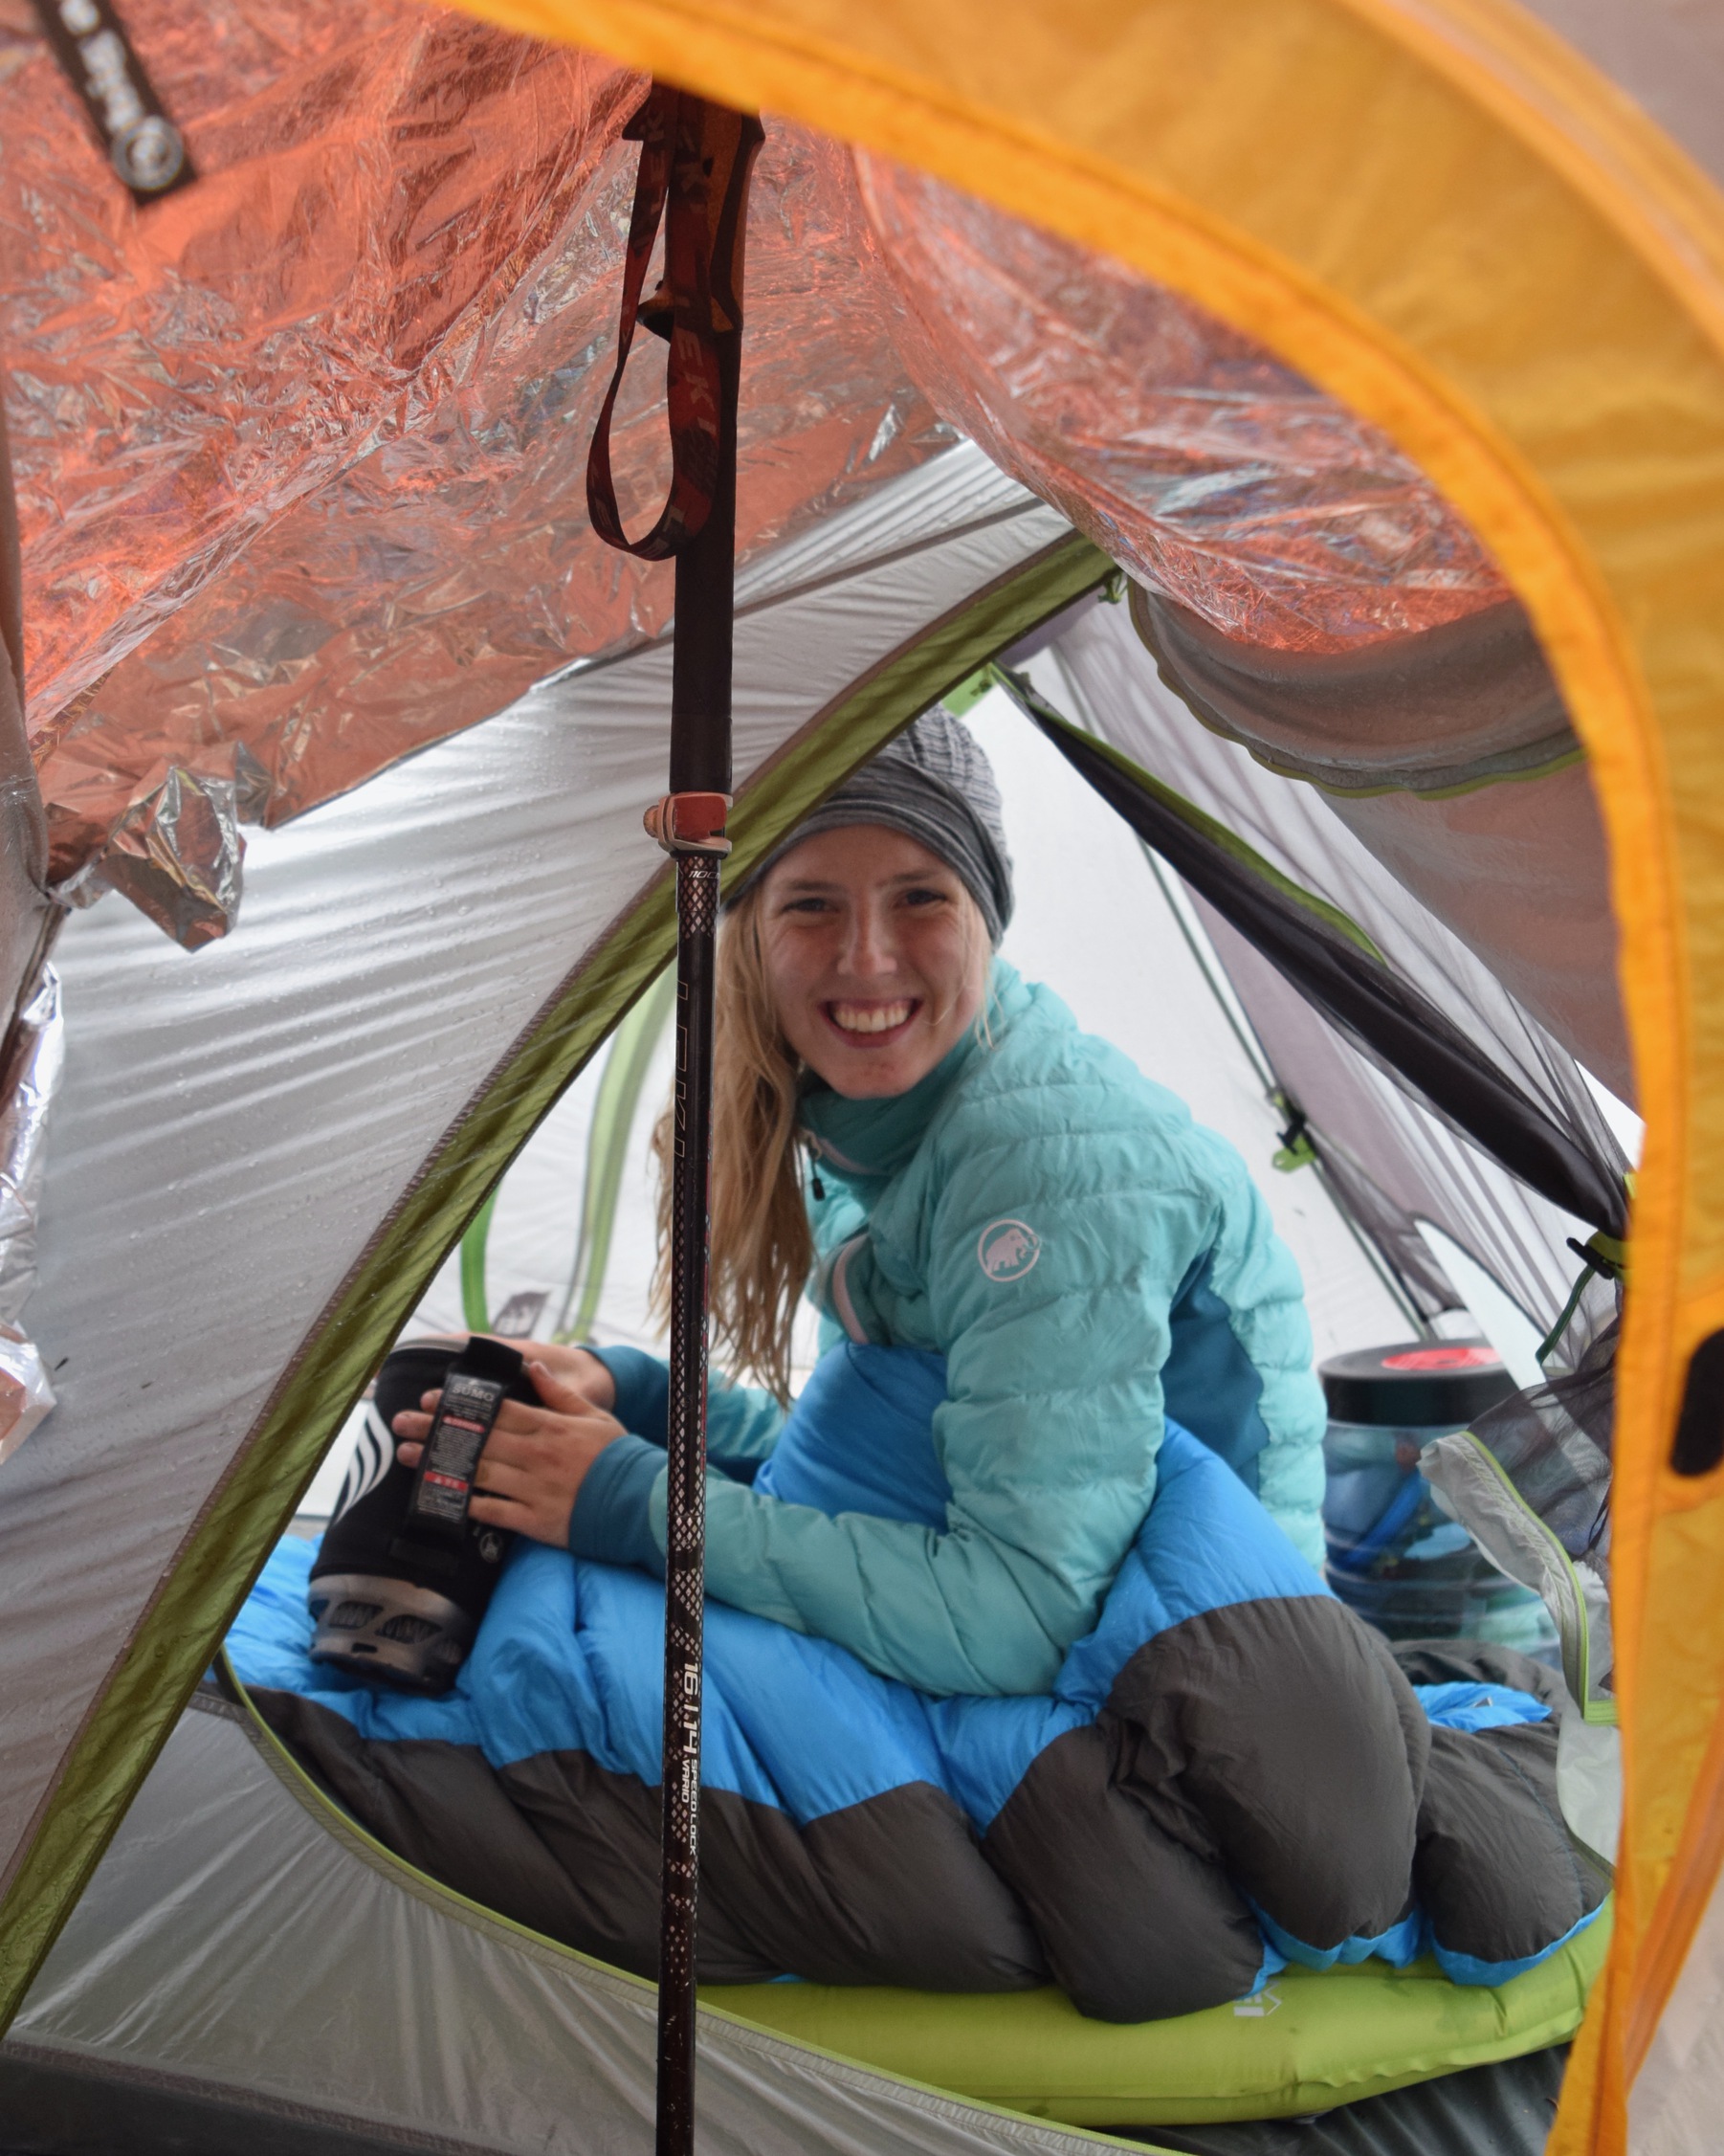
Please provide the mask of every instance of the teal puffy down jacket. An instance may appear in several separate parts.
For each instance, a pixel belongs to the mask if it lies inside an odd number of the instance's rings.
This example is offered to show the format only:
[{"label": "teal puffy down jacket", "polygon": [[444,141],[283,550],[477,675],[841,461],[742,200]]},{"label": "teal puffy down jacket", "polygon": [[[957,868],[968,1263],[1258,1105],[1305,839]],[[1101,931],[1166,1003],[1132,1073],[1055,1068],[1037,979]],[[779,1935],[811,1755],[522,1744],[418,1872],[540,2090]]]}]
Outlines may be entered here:
[{"label": "teal puffy down jacket", "polygon": [[[725,1602],[846,1645],[875,1670],[935,1694],[1046,1692],[1071,1644],[1089,1630],[1151,1501],[1165,1411],[1227,1457],[1303,1553],[1320,1563],[1323,1409],[1298,1273],[1237,1152],[1108,1044],[1081,1034],[1060,999],[996,960],[984,1037],[969,1035],[914,1090],[893,1100],[851,1100],[820,1088],[804,1104],[823,1192],[812,1207],[820,1265],[811,1291],[831,1326],[855,1339],[938,1351],[947,1358],[947,1398],[935,1416],[935,1439],[952,1493],[947,1532],[860,1515],[834,1517],[757,1494],[740,1478],[771,1450],[781,1416],[770,1397],[743,1387],[715,1387],[709,1417],[707,1589]],[[596,1557],[665,1543],[663,1462],[610,1447],[591,1500],[584,1488],[570,1545]],[[646,1518],[618,1531],[618,1506]]]}]

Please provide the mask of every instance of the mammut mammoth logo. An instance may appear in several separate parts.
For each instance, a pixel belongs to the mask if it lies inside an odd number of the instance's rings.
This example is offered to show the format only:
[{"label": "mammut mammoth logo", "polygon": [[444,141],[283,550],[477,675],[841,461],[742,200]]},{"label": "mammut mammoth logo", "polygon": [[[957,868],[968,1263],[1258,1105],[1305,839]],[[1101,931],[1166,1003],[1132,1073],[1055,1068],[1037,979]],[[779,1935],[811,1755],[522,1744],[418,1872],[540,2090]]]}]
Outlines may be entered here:
[{"label": "mammut mammoth logo", "polygon": [[993,1222],[982,1232],[978,1247],[979,1261],[985,1276],[992,1281],[1010,1282],[1025,1277],[1037,1263],[1040,1254],[1040,1241],[1035,1232],[1021,1220],[1007,1218]]}]

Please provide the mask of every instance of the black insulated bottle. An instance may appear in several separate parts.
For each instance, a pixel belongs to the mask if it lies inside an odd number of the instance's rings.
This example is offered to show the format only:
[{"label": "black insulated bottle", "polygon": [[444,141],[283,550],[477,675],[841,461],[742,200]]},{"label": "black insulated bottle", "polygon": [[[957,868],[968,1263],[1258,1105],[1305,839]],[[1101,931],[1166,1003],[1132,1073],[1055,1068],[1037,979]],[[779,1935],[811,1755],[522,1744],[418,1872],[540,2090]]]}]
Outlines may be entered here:
[{"label": "black insulated bottle", "polygon": [[[519,1350],[476,1336],[463,1345],[423,1344],[395,1348],[379,1373],[359,1445],[311,1576],[308,1600],[315,1626],[312,1657],[368,1679],[429,1695],[448,1690],[472,1645],[513,1536],[468,1517],[474,1473],[502,1399],[538,1402]],[[418,1470],[405,1468],[396,1457],[393,1416],[420,1408],[423,1393],[440,1389],[445,1396]]]}]

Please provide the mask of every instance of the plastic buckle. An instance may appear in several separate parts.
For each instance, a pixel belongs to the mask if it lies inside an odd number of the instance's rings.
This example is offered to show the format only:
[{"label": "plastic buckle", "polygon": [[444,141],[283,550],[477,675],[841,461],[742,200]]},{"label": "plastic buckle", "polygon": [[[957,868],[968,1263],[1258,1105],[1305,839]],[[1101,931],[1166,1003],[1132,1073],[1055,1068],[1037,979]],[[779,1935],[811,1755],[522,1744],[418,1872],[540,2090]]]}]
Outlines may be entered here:
[{"label": "plastic buckle", "polygon": [[724,856],[733,849],[723,828],[733,797],[718,792],[685,792],[664,795],[648,809],[643,819],[646,831],[666,852],[674,855],[689,853]]}]

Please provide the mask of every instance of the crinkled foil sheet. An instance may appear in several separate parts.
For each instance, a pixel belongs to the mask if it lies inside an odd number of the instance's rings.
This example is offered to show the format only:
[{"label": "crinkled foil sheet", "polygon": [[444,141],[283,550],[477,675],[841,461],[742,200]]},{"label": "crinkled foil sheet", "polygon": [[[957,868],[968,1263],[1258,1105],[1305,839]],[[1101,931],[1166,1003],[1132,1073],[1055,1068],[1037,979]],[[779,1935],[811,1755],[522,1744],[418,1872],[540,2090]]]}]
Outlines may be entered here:
[{"label": "crinkled foil sheet", "polygon": [[1384,435],[1241,335],[1119,263],[1019,221],[930,177],[858,151],[856,163],[866,208],[907,307],[901,345],[913,374],[939,411],[1021,481],[1053,503],[1135,577],[1185,605],[1223,633],[1277,649],[1333,650],[1448,623],[1507,596],[1499,571],[1464,522]]},{"label": "crinkled foil sheet", "polygon": [[[586,446],[609,367],[635,151],[617,137],[645,84],[609,62],[394,0],[127,0],[133,36],[203,175],[196,185],[139,213],[112,180],[44,46],[17,30],[0,52],[0,328],[26,565],[30,721],[49,810],[55,878],[65,879],[124,823],[160,834],[162,789],[173,771],[231,773],[233,745],[246,747],[267,821],[286,819],[426,743],[493,714],[561,665],[652,635],[669,617],[673,571],[608,552],[591,535],[583,494]],[[846,152],[777,125],[757,183],[749,264],[751,321],[741,419],[740,548],[745,558],[948,445],[953,437],[906,377],[890,334],[894,297],[861,214]],[[650,521],[665,476],[662,345],[641,341],[612,450],[626,508]]]},{"label": "crinkled foil sheet", "polygon": [[49,1107],[63,1059],[63,1020],[58,978],[51,965],[44,967],[12,1029],[7,1068],[0,1075],[0,1463],[18,1447],[56,1403],[39,1350],[21,1329],[19,1320],[35,1281],[35,1238],[45,1170],[45,1138]]},{"label": "crinkled foil sheet", "polygon": [[[635,644],[666,626],[673,573],[603,549],[585,515],[585,454],[610,361],[634,152],[618,138],[643,79],[600,58],[396,0],[127,0],[133,38],[198,162],[198,184],[139,212],[114,181],[20,0],[0,0],[0,338],[25,554],[30,727],[49,813],[55,880],[119,886],[186,942],[222,932],[240,890],[236,815],[279,823],[429,742],[490,716],[563,665]],[[750,231],[739,536],[746,559],[940,450],[961,427],[1140,577],[1252,641],[1327,649],[1444,622],[1501,597],[1501,579],[1467,530],[1387,441],[1251,345],[1145,280],[926,179],[774,122],[760,169]],[[661,346],[643,340],[614,433],[620,490],[638,525],[652,514],[666,473]]]}]

